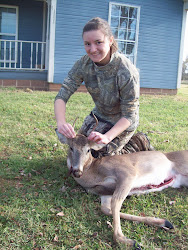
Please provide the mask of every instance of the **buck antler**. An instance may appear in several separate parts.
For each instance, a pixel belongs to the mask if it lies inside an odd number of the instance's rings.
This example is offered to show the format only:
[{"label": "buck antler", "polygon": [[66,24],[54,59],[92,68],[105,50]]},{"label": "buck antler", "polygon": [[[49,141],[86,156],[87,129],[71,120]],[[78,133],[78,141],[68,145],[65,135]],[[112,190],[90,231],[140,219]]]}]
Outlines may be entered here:
[{"label": "buck antler", "polygon": [[[92,114],[96,122],[96,123],[91,132],[93,132],[96,128],[98,125],[98,120],[94,113],[92,111]],[[75,128],[75,125],[78,118],[78,116],[77,116],[74,121],[72,127]],[[79,135],[78,133],[77,135]]]},{"label": "buck antler", "polygon": [[96,122],[96,123],[91,132],[93,132],[96,128],[98,125],[98,120],[94,113],[92,111],[92,114]]},{"label": "buck antler", "polygon": [[78,116],[77,116],[74,121],[72,126],[73,126],[74,129],[75,125],[75,124],[78,118]]}]

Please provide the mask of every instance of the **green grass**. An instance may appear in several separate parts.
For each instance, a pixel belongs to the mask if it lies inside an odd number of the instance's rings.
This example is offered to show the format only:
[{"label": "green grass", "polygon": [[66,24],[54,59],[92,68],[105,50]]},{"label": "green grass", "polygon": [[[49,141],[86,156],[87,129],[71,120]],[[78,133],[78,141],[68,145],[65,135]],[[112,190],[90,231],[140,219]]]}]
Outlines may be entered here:
[{"label": "green grass", "polygon": [[[100,210],[100,201],[98,197],[90,194],[86,194],[67,173],[66,162],[66,146],[59,143],[54,131],[56,124],[54,117],[53,106],[55,92],[34,92],[30,93],[14,89],[0,89],[0,201],[0,249],[125,249],[124,245],[114,245],[112,237],[112,228],[108,225],[113,222],[111,217],[104,216]],[[155,193],[142,196],[134,196],[124,202],[122,211],[137,215],[142,214],[164,218],[168,218],[176,228],[170,232],[157,228],[126,221],[121,221],[123,231],[127,237],[134,239],[145,249],[188,249],[188,227],[188,197],[186,188],[178,189],[169,189],[159,193]],[[140,125],[138,130],[147,133],[155,149],[165,152],[188,149],[188,85],[184,84],[176,96],[152,96],[142,95],[140,101]],[[92,100],[88,94],[77,93],[68,101],[67,114],[67,120],[72,123],[75,116],[79,116],[76,126],[76,131],[80,127],[85,116],[89,113],[93,106]],[[64,216],[56,216],[61,210]]]}]

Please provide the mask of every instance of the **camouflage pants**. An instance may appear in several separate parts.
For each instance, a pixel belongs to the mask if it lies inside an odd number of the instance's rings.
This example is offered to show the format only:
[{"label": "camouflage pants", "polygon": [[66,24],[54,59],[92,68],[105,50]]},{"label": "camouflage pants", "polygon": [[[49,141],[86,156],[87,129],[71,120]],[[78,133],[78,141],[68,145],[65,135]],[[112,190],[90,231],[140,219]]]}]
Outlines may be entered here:
[{"label": "camouflage pants", "polygon": [[[97,158],[97,157],[110,155],[121,154],[121,151],[126,144],[127,144],[133,135],[135,131],[130,131],[132,132],[126,131],[125,131],[115,138],[108,144],[100,150],[96,152],[97,151],[92,151],[93,156]],[[92,114],[92,113],[86,117],[82,126],[79,131],[80,134],[84,134],[85,136],[89,136],[89,135],[96,124],[96,121]],[[98,124],[94,131],[96,131],[102,134],[103,134],[110,130],[113,126],[114,125],[109,122],[105,121],[104,120],[97,117],[98,121]]]}]

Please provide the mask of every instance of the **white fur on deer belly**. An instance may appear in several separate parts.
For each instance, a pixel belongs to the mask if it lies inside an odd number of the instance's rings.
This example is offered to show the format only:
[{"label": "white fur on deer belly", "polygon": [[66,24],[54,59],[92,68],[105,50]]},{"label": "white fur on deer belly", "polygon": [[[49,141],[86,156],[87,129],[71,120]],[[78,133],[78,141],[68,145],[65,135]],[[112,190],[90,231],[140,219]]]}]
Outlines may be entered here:
[{"label": "white fur on deer belly", "polygon": [[[134,194],[145,193],[159,191],[163,190],[163,189],[173,185],[174,180],[174,174],[172,170],[172,164],[168,159],[166,162],[165,160],[165,164],[161,164],[159,163],[151,168],[150,172],[147,174],[140,174],[135,180],[133,184],[133,187],[130,192],[129,195]],[[161,184],[165,183],[164,184],[164,185]]]},{"label": "white fur on deer belly", "polygon": [[187,177],[185,176],[179,175],[181,174],[176,174],[176,177],[172,186],[174,188],[178,188],[182,186],[188,186],[187,183]]}]

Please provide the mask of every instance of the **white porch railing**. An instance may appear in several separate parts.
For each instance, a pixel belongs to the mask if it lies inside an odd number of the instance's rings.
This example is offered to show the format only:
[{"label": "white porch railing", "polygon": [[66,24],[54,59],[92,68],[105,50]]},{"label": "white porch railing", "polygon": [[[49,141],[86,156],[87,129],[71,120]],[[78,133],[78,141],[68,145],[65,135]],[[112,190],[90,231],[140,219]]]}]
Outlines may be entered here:
[{"label": "white porch railing", "polygon": [[32,41],[10,40],[6,40],[0,39],[0,69],[14,69],[18,70],[22,69],[27,70],[46,70],[45,62],[46,56],[46,42]]}]

